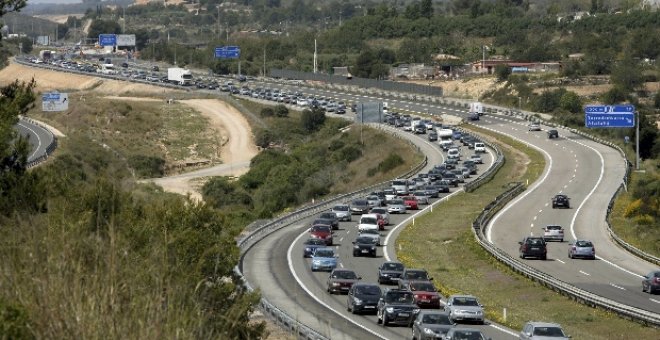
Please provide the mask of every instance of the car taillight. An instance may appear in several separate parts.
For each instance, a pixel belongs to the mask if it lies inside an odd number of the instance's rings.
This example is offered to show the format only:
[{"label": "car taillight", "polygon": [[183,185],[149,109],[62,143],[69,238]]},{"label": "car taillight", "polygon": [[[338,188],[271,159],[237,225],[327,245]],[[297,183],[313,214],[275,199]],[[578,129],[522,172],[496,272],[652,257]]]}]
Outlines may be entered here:
[{"label": "car taillight", "polygon": [[563,230],[559,230],[559,233],[563,234],[565,232]]},{"label": "car taillight", "polygon": [[660,278],[656,277],[655,276],[654,281],[656,284],[660,284]]},{"label": "car taillight", "polygon": [[592,247],[592,253],[595,253],[595,247]]}]

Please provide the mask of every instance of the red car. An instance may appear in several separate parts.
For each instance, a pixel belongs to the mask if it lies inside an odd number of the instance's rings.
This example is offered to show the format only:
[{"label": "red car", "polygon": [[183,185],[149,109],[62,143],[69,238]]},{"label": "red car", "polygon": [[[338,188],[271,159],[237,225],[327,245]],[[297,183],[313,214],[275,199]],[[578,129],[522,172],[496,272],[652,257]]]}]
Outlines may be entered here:
[{"label": "red car", "polygon": [[320,239],[325,241],[326,245],[331,246],[333,245],[333,236],[332,227],[329,225],[318,224],[313,226],[309,230],[312,238]]},{"label": "red car", "polygon": [[404,198],[403,196],[404,204],[407,209],[413,210],[417,210],[418,208],[418,204],[417,199],[413,196],[405,196]]},{"label": "red car", "polygon": [[440,309],[440,296],[435,287],[431,282],[427,281],[408,281],[405,288],[413,292],[416,304],[421,308],[427,308]]}]

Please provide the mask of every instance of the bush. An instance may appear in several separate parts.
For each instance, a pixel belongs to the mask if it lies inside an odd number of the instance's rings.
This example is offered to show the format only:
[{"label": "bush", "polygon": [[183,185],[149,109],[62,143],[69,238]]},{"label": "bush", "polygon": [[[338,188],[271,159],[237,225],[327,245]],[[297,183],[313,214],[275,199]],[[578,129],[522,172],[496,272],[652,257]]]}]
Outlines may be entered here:
[{"label": "bush", "polygon": [[336,162],[340,162],[344,161],[348,163],[352,162],[358,159],[362,156],[362,150],[356,146],[352,145],[348,145],[341,149],[337,152],[333,154],[333,160]]},{"label": "bush", "polygon": [[29,318],[26,311],[20,306],[9,304],[2,300],[0,300],[0,338],[5,339],[34,339],[33,335],[30,331]]},{"label": "bush", "polygon": [[403,158],[397,154],[390,153],[387,158],[382,161],[374,168],[370,168],[366,174],[370,177],[374,175],[378,172],[386,173],[394,169],[400,165],[404,163]]},{"label": "bush", "polygon": [[135,170],[137,177],[143,178],[147,178],[162,177],[164,174],[164,170],[165,160],[159,157],[143,155],[133,155],[128,160],[129,165]]},{"label": "bush", "polygon": [[629,203],[625,209],[624,214],[625,217],[629,218],[637,215],[640,213],[642,204],[642,200],[640,198]]},{"label": "bush", "polygon": [[274,116],[275,113],[273,109],[269,107],[265,107],[267,108],[263,108],[260,113],[262,117],[270,117]]},{"label": "bush", "polygon": [[269,146],[272,141],[273,141],[274,137],[271,131],[267,129],[259,129],[255,131],[255,144],[260,147],[265,148]]},{"label": "bush", "polygon": [[637,216],[634,218],[634,222],[639,225],[648,226],[650,226],[654,224],[654,219],[652,216],[648,215],[643,215]]},{"label": "bush", "polygon": [[322,127],[325,122],[326,117],[323,111],[315,108],[311,110],[303,110],[301,117],[301,125],[304,130],[308,132],[313,132],[317,131]]},{"label": "bush", "polygon": [[284,105],[280,104],[276,106],[274,112],[275,116],[280,117],[288,117],[289,113],[289,109]]}]

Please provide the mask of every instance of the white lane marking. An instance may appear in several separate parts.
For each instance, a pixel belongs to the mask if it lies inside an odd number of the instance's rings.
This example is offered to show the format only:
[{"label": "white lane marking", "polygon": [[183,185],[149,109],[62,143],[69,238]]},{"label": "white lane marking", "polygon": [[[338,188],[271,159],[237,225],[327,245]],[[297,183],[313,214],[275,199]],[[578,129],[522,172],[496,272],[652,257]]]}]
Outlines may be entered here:
[{"label": "white lane marking", "polygon": [[549,203],[546,202],[545,205],[546,207],[549,206]]},{"label": "white lane marking", "polygon": [[534,216],[533,220],[537,220],[537,217],[539,216]]},{"label": "white lane marking", "polygon": [[343,263],[340,262],[339,265],[341,268],[344,268]]},{"label": "white lane marking", "polygon": [[564,185],[564,188],[567,188],[568,185]]},{"label": "white lane marking", "polygon": [[351,231],[347,229],[346,234],[348,235],[350,232]]},{"label": "white lane marking", "polygon": [[293,267],[292,258],[292,254],[294,245],[300,240],[300,238],[307,234],[305,230],[293,241],[288,250],[287,255],[287,259],[289,270],[298,284],[306,293],[320,304],[326,308],[332,311],[349,322],[381,339],[385,339],[383,336],[362,325],[360,322],[353,320],[353,319],[342,314],[323,301],[314,294],[311,291],[304,283],[296,273]]},{"label": "white lane marking", "polygon": [[618,289],[622,290],[626,290],[625,288],[617,285],[613,283],[610,283],[610,285]]},{"label": "white lane marking", "polygon": [[40,137],[39,134],[30,127],[24,124],[23,122],[19,121],[20,122],[16,125],[19,125],[32,132],[37,139],[37,149],[36,147],[34,151],[28,158],[28,159],[33,158],[40,149],[42,142]]},{"label": "white lane marking", "polygon": [[581,270],[579,272],[587,276],[590,276],[590,274],[585,272]]},{"label": "white lane marking", "polygon": [[557,259],[555,260],[563,264],[565,264],[565,262],[561,260]]},{"label": "white lane marking", "polygon": [[343,237],[338,240],[341,242],[342,242],[344,238]]},{"label": "white lane marking", "polygon": [[533,228],[534,227],[534,223],[531,223],[530,228]]},{"label": "white lane marking", "polygon": [[544,210],[542,209],[541,209],[537,212],[540,213]]},{"label": "white lane marking", "polygon": [[660,304],[660,301],[652,298],[649,298],[649,300],[653,302],[658,303]]}]

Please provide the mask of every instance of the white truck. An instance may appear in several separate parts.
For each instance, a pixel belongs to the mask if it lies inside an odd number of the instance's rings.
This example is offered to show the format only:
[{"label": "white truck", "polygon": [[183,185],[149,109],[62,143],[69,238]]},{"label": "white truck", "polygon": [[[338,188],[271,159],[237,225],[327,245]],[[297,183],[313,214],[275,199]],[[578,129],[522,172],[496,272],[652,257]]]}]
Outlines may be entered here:
[{"label": "white truck", "polygon": [[437,132],[439,141],[451,141],[454,131],[450,129],[439,129]]},{"label": "white truck", "polygon": [[480,116],[483,115],[484,111],[484,108],[482,103],[478,102],[473,102],[469,104],[469,113],[475,113]]},{"label": "white truck", "polygon": [[107,63],[102,63],[104,64],[100,64],[97,69],[97,73],[100,73],[106,75],[114,75],[118,73],[114,65],[115,64]]},{"label": "white truck", "polygon": [[177,85],[188,86],[192,85],[193,81],[193,77],[191,72],[187,69],[177,67],[168,68],[168,80],[169,82]]}]

